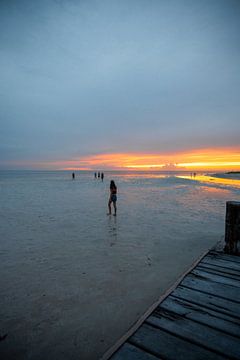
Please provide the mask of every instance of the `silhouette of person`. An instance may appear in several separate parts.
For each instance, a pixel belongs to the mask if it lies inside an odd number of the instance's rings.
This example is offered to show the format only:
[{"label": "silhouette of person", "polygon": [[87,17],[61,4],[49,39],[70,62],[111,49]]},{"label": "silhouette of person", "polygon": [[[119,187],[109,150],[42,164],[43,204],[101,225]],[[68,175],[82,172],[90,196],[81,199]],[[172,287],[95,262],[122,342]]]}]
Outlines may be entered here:
[{"label": "silhouette of person", "polygon": [[75,178],[75,173],[73,171],[72,176],[73,181]]},{"label": "silhouette of person", "polygon": [[96,171],[94,175],[95,179],[97,178],[97,174]]},{"label": "silhouette of person", "polygon": [[98,172],[98,178],[100,178],[100,172]]},{"label": "silhouette of person", "polygon": [[104,173],[101,173],[101,179],[103,182],[104,177]]},{"label": "silhouette of person", "polygon": [[110,186],[110,195],[108,205],[109,212],[108,215],[111,215],[111,204],[113,203],[114,210],[114,214],[112,215],[116,216],[117,210],[116,204],[117,200],[117,187],[114,181],[112,180],[111,179]]}]

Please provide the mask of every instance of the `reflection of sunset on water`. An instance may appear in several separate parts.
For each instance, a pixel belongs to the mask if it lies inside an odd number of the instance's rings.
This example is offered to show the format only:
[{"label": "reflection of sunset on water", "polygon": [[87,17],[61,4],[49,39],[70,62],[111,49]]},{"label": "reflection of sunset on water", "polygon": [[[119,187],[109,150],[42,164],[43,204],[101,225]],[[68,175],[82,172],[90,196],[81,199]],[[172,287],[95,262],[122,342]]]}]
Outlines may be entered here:
[{"label": "reflection of sunset on water", "polygon": [[210,183],[218,185],[232,186],[240,188],[240,180],[236,179],[224,178],[210,176],[206,175],[202,175],[196,174],[196,176],[190,175],[177,175],[177,177],[192,180],[206,183]]},{"label": "reflection of sunset on water", "polygon": [[174,175],[169,174],[165,174],[158,172],[146,172],[148,171],[142,172],[136,172],[138,171],[130,172],[122,172],[118,171],[120,172],[114,174],[115,177],[120,177],[124,176],[124,178],[136,178],[153,179],[163,179],[169,177]]},{"label": "reflection of sunset on water", "polygon": [[206,186],[205,188],[205,185],[202,189],[202,191],[204,191],[208,193],[213,193],[211,194],[216,195],[220,194],[218,195],[226,196],[227,194],[231,194],[231,190],[229,189],[225,189],[218,187]]}]

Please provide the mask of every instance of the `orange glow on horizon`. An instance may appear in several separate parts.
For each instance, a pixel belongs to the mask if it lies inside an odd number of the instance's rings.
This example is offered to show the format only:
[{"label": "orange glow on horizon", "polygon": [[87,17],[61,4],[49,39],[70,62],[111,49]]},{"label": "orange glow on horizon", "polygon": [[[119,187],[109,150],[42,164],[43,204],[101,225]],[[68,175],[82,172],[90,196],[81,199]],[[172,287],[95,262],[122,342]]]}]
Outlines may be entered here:
[{"label": "orange glow on horizon", "polygon": [[209,149],[197,150],[189,152],[182,152],[166,154],[119,153],[108,154],[104,154],[82,157],[78,159],[67,162],[63,169],[72,168],[79,169],[93,170],[97,169],[126,170],[152,170],[159,171],[164,170],[215,171],[240,171],[240,149],[228,149]]},{"label": "orange glow on horizon", "polygon": [[55,161],[29,162],[13,162],[10,164],[27,168],[66,170],[86,170],[90,171],[113,170],[120,170],[167,171],[206,171],[240,171],[240,147],[238,148],[201,149],[185,152],[151,154],[135,153],[117,153],[82,156],[69,160]]}]

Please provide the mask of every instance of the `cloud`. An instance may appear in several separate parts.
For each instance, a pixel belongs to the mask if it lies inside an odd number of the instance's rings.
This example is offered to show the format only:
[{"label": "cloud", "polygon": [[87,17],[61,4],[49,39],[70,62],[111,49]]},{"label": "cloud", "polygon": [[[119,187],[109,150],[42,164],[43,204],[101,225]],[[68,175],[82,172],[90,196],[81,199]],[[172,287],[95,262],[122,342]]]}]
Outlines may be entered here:
[{"label": "cloud", "polygon": [[170,171],[184,171],[203,170],[201,171],[212,170],[216,171],[223,170],[231,170],[240,171],[240,148],[220,148],[216,149],[210,148],[202,149],[186,152],[164,153],[153,154],[143,153],[107,153],[91,155],[87,155],[54,161],[54,160],[45,161],[41,160],[30,161],[14,160],[5,161],[0,159],[0,167],[14,169],[34,169],[67,170],[71,169],[80,170],[115,170]]},{"label": "cloud", "polygon": [[[240,58],[239,23],[240,7],[238,2],[203,1],[199,2],[179,1],[106,1],[56,1],[52,0],[37,2],[12,0],[0,2],[0,69],[1,83],[0,104],[1,110],[0,159],[11,162],[56,162],[94,154],[131,153],[171,153],[203,148],[235,146],[239,145],[240,121],[239,90],[240,82],[239,62]],[[160,161],[163,167],[169,161]]]},{"label": "cloud", "polygon": [[182,167],[177,165],[179,164],[168,163],[166,164],[163,166],[162,166],[161,170],[172,171],[178,171],[182,170],[182,171],[186,170],[186,167]]}]

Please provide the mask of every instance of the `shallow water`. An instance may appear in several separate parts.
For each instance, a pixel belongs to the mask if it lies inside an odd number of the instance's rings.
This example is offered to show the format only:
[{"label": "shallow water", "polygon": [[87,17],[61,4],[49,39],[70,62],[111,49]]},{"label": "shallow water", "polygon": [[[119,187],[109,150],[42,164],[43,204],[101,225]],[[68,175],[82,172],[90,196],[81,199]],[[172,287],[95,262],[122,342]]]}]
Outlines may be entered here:
[{"label": "shallow water", "polygon": [[[225,202],[229,200],[240,201],[240,179],[231,182],[215,177],[198,174],[194,179],[189,174],[159,173],[105,173],[104,181],[94,179],[92,172],[76,172],[76,179],[72,181],[70,172],[0,171],[1,206],[0,211],[0,273],[1,299],[0,314],[3,333],[7,333],[9,337],[0,344],[3,351],[10,358],[26,359],[39,359],[48,354],[48,358],[76,358],[76,354],[83,359],[97,359],[176,279],[201,253],[224,237]],[[118,217],[106,216],[109,191],[109,182],[113,178],[118,186]]]},{"label": "shallow water", "polygon": [[[1,238],[6,240],[1,245],[1,251],[25,252],[27,247],[39,248],[56,246],[60,242],[66,251],[72,251],[69,245],[73,243],[86,247],[91,243],[101,247],[103,242],[116,240],[129,246],[146,243],[146,236],[150,243],[158,242],[160,236],[162,242],[177,233],[179,242],[181,237],[193,236],[197,239],[211,234],[216,237],[222,237],[224,228],[225,201],[239,199],[240,191],[240,180],[227,180],[199,175],[195,179],[189,176],[176,174],[118,173],[106,173],[104,181],[94,179],[92,173],[77,172],[74,182],[71,178],[71,172],[1,172],[0,178],[1,194]],[[106,217],[109,189],[109,181],[114,178],[118,187],[118,219]]]}]

